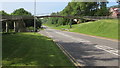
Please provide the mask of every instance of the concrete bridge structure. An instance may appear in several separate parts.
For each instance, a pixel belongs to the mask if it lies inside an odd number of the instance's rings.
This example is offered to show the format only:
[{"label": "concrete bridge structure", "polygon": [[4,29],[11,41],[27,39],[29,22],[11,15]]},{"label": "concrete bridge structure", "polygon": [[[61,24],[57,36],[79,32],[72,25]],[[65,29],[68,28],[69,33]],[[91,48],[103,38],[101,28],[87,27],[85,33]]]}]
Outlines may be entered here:
[{"label": "concrete bridge structure", "polygon": [[[24,32],[25,30],[24,31],[25,26],[25,22],[24,24],[23,20],[27,20],[28,18],[28,20],[33,19],[43,18],[48,17],[58,17],[62,18],[75,19],[80,19],[80,17],[70,16],[57,16],[59,15],[50,16],[46,15],[48,16],[20,16],[14,15],[11,15],[7,16],[2,16],[2,18],[0,20],[1,22],[5,22],[6,24],[6,32],[10,31],[9,30],[8,26],[9,26],[8,22],[9,24],[9,21],[13,21],[14,23],[14,32]],[[18,29],[19,29],[19,30],[18,31]]]}]

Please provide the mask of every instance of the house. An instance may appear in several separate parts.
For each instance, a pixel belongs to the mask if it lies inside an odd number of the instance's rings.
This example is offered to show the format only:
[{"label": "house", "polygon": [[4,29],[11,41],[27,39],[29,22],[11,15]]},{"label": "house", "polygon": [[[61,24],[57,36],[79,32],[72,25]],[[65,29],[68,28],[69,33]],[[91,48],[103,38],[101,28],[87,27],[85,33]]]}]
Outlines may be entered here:
[{"label": "house", "polygon": [[110,8],[111,15],[112,17],[116,17],[120,16],[120,8]]}]

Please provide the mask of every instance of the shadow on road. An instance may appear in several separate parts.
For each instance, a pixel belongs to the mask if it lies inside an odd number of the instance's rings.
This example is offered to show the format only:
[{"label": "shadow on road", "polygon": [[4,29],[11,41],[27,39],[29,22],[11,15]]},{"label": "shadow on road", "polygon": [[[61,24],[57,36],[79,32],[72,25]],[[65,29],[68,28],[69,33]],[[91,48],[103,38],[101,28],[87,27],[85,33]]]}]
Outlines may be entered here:
[{"label": "shadow on road", "polygon": [[[88,46],[88,44],[73,42],[67,42],[59,41],[58,43],[62,45],[66,51],[67,50],[80,64],[82,64],[86,66],[96,66],[96,65],[100,66],[98,65],[103,66],[109,66],[107,65],[114,66],[118,66],[118,57],[112,56],[108,53],[107,55],[106,52],[102,50],[95,48],[94,46],[98,44],[91,45],[90,43]],[[115,61],[115,64],[110,63],[110,64],[106,62],[110,62],[111,61]],[[110,65],[111,64],[113,65]]]}]

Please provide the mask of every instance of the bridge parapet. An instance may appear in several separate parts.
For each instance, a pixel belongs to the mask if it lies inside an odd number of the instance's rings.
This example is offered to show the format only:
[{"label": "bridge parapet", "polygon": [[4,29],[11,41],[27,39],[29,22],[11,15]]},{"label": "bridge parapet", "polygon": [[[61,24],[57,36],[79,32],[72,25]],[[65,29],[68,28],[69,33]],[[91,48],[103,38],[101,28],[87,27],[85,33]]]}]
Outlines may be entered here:
[{"label": "bridge parapet", "polygon": [[15,20],[28,19],[34,19],[34,16],[30,16],[22,15],[3,15],[1,19],[3,20],[0,20],[0,21],[11,20]]}]

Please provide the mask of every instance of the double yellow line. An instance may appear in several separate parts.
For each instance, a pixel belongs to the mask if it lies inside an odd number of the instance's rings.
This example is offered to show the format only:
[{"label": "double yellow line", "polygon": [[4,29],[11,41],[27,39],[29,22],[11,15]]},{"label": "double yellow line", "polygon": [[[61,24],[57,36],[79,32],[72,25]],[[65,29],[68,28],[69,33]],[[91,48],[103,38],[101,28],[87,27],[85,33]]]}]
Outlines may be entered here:
[{"label": "double yellow line", "polygon": [[53,40],[62,51],[70,60],[75,66],[79,68],[79,67],[83,66],[85,66],[76,61],[76,59],[69,54],[70,53],[66,51],[62,45],[56,42],[56,40]]}]

